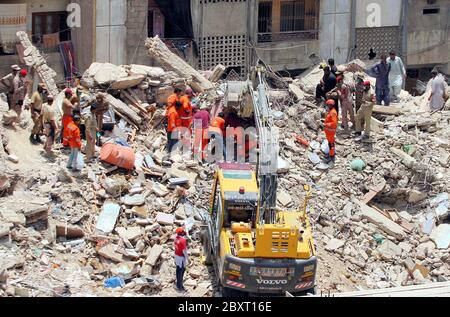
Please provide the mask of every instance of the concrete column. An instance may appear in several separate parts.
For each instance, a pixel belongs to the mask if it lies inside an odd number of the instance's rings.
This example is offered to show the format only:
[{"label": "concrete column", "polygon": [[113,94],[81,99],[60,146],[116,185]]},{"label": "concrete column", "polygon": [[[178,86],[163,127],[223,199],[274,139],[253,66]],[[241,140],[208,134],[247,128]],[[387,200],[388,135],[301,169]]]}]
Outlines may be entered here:
[{"label": "concrete column", "polygon": [[321,0],[320,25],[320,54],[323,59],[334,58],[338,64],[345,63],[348,57],[351,43],[351,18],[352,0]]}]

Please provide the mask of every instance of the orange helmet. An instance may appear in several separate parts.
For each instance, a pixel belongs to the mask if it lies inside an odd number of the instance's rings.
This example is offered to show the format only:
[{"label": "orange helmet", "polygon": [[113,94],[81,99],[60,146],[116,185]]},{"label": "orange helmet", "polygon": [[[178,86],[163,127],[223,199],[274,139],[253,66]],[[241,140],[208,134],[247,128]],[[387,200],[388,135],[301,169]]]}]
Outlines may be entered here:
[{"label": "orange helmet", "polygon": [[185,232],[184,228],[180,227],[176,229],[176,233],[179,235],[184,234],[182,233],[186,233]]},{"label": "orange helmet", "polygon": [[326,105],[331,106],[335,106],[335,101],[332,99],[330,99],[326,101]]}]

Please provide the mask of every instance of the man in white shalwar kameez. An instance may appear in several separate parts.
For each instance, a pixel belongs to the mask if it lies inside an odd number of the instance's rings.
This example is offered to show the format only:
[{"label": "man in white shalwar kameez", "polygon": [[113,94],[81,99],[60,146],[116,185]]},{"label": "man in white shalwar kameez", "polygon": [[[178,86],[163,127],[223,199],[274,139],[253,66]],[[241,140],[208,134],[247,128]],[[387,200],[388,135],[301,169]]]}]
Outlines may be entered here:
[{"label": "man in white shalwar kameez", "polygon": [[431,91],[431,94],[429,98],[430,104],[430,112],[438,111],[442,110],[445,103],[444,95],[445,97],[445,92],[448,86],[442,74],[439,74],[435,68],[432,72],[433,77],[428,84]]},{"label": "man in white shalwar kameez", "polygon": [[391,101],[396,103],[399,99],[399,96],[401,92],[406,75],[406,70],[403,63],[401,58],[396,55],[395,51],[390,51],[390,57],[388,58],[388,62],[391,66],[391,70],[389,74],[389,80]]}]

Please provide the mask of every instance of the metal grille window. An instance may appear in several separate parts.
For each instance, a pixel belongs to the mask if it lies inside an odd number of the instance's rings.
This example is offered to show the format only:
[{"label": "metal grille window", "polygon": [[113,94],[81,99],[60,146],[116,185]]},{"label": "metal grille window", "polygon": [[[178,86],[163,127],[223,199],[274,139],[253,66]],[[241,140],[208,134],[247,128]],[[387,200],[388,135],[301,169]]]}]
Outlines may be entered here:
[{"label": "metal grille window", "polygon": [[285,32],[300,31],[305,30],[305,1],[304,0],[300,1],[283,1],[281,4],[280,31]]},{"label": "metal grille window", "polygon": [[258,32],[262,33],[271,32],[272,28],[272,2],[260,2],[259,4],[258,19]]}]

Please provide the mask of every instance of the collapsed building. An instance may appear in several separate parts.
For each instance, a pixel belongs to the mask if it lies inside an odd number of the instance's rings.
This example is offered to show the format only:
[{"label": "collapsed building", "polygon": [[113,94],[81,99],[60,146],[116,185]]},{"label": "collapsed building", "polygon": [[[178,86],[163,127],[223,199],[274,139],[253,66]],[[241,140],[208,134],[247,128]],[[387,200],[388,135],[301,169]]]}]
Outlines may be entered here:
[{"label": "collapsed building", "polygon": [[[125,169],[100,161],[86,167],[83,172],[71,174],[64,167],[65,156],[60,154],[54,162],[46,162],[28,174],[14,167],[25,157],[17,156],[14,164],[6,153],[0,152],[6,170],[2,175],[0,206],[0,296],[178,296],[171,287],[176,276],[173,255],[173,234],[175,226],[185,226],[189,234],[191,263],[185,285],[189,296],[214,296],[220,290],[211,268],[205,266],[201,241],[202,221],[208,209],[215,166],[186,159],[182,155],[164,156],[165,132],[160,123],[164,113],[164,104],[175,87],[191,87],[199,93],[198,102],[207,103],[209,110],[226,101],[221,86],[234,80],[219,81],[225,68],[219,64],[212,72],[201,73],[190,66],[156,37],[147,40],[145,45],[149,55],[159,62],[160,66],[128,65],[120,66],[108,63],[93,63],[82,76],[81,104],[87,104],[98,92],[106,95],[110,110],[106,115],[115,128],[102,138],[103,144],[118,143],[133,150],[135,157],[133,168]],[[318,65],[294,79],[281,77],[272,71],[268,75],[273,86],[268,89],[275,125],[280,128],[280,154],[283,164],[279,169],[280,192],[276,201],[280,207],[296,209],[303,203],[299,187],[309,184],[314,190],[308,207],[319,259],[318,280],[320,290],[336,292],[361,288],[378,288],[445,281],[450,277],[449,204],[449,137],[450,103],[439,113],[428,113],[427,96],[413,97],[403,90],[400,103],[390,107],[375,107],[373,118],[374,144],[363,144],[337,136],[338,160],[333,168],[321,163],[324,135],[318,126],[324,110],[315,105],[313,92],[322,75]],[[364,65],[360,60],[339,67],[350,75]],[[30,68],[44,65],[34,62],[34,50],[30,48]],[[113,278],[121,280],[119,287],[109,288]],[[352,163],[356,160],[362,161],[361,168]]]}]

